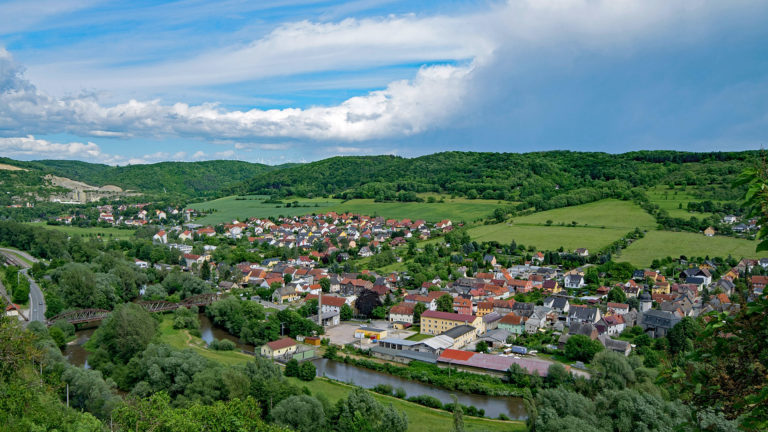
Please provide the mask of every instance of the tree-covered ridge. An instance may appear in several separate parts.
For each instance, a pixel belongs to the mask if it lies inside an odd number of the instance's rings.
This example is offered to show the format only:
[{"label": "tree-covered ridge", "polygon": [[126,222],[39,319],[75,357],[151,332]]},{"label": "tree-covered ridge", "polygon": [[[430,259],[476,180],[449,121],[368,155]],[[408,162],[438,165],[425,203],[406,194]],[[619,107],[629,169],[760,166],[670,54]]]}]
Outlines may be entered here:
[{"label": "tree-covered ridge", "polygon": [[522,201],[534,196],[547,199],[574,191],[607,187],[613,189],[669,184],[704,185],[730,184],[737,174],[743,170],[746,162],[756,156],[757,152],[719,153],[690,153],[666,151],[635,152],[616,155],[604,153],[585,153],[565,151],[550,151],[531,153],[444,152],[410,159],[394,156],[372,156],[336,157],[259,175],[227,190],[234,193],[250,193],[305,196],[334,195],[346,198],[372,198],[384,200],[397,199],[400,191],[449,193],[467,197]]},{"label": "tree-covered ridge", "polygon": [[142,192],[164,192],[191,196],[209,194],[262,173],[274,170],[277,167],[240,161],[221,160],[198,162],[164,162],[152,164],[113,166],[75,161],[44,160],[33,162],[54,174],[99,186],[110,184]]}]

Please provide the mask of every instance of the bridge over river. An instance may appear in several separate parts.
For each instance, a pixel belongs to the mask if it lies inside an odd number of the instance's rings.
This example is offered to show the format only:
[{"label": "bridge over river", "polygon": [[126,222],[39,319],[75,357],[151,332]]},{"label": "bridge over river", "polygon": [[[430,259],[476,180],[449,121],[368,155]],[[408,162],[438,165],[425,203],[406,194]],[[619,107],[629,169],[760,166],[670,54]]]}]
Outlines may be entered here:
[{"label": "bridge over river", "polygon": [[[154,301],[141,301],[137,303],[146,309],[150,312],[163,312],[175,310],[180,307],[203,306],[209,305],[220,298],[220,294],[215,293],[203,294],[187,298],[180,302]],[[107,317],[112,311],[102,309],[83,309],[66,312],[58,315],[51,318],[47,321],[47,325],[52,325],[55,321],[64,320],[72,324],[76,324],[83,323],[100,321]]]}]

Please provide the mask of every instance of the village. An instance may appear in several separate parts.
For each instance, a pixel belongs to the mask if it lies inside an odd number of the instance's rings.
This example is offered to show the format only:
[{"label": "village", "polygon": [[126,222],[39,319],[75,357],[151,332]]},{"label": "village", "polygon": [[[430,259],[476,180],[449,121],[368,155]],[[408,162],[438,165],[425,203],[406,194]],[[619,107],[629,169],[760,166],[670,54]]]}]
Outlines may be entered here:
[{"label": "village", "polygon": [[[274,257],[255,262],[240,262],[228,278],[215,277],[216,291],[260,304],[270,310],[296,309],[311,310],[307,318],[323,327],[323,335],[301,335],[266,343],[259,352],[263,355],[285,361],[295,356],[301,360],[320,343],[360,350],[381,361],[406,364],[414,360],[479,373],[504,376],[514,364],[530,373],[545,377],[552,362],[563,362],[572,373],[589,375],[583,361],[571,362],[563,354],[568,340],[575,335],[583,336],[609,350],[627,356],[636,348],[632,341],[640,332],[652,338],[664,338],[681,320],[714,311],[735,313],[741,306],[730,301],[738,280],[756,269],[768,269],[768,259],[755,260],[743,259],[731,268],[707,259],[701,262],[678,262],[684,269],[675,275],[664,275],[656,269],[638,269],[627,279],[590,289],[596,266],[590,263],[572,268],[545,264],[545,252],[533,252],[525,262],[504,267],[493,253],[483,254],[481,268],[456,264],[453,280],[432,279],[414,287],[407,271],[378,272],[364,268],[366,259],[386,252],[394,263],[403,260],[395,251],[406,249],[406,243],[439,238],[455,228],[449,219],[430,225],[423,221],[398,220],[333,212],[274,220],[254,218],[215,226],[201,226],[189,223],[156,232],[152,241],[183,252],[182,269],[196,273],[206,266],[216,276],[215,240],[247,242],[258,252],[257,246],[297,251],[293,256]],[[748,276],[751,297],[762,296],[768,276]],[[360,271],[344,271],[340,265],[349,261],[362,263]],[[581,248],[562,253],[587,259],[591,251]],[[135,265],[145,268],[152,264],[136,258]],[[171,266],[154,264],[167,270]]]}]

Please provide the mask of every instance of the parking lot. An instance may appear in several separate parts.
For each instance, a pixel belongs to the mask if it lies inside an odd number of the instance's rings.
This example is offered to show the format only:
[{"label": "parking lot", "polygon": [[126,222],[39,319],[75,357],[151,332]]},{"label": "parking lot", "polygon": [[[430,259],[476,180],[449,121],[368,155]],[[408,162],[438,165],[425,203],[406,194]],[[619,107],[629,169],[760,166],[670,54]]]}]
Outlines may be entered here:
[{"label": "parking lot", "polygon": [[[406,330],[396,330],[390,327],[389,322],[382,320],[377,320],[370,323],[358,322],[344,322],[337,326],[326,328],[324,337],[328,337],[333,345],[344,345],[355,342],[359,344],[359,339],[354,338],[355,330],[364,325],[381,329],[386,329],[388,333],[386,337],[395,338],[406,338],[416,333],[415,332]],[[362,346],[365,347],[370,344],[370,340],[365,339]]]}]

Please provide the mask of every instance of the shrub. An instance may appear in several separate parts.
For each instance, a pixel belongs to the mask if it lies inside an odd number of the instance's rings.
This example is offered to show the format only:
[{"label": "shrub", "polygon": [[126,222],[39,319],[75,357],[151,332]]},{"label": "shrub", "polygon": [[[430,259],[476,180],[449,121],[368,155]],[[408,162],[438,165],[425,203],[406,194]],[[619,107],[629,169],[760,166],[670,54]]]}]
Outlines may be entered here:
[{"label": "shrub", "polygon": [[444,409],[442,402],[438,399],[432,396],[426,395],[420,395],[416,396],[408,397],[407,400],[418,404],[432,408],[440,409]]},{"label": "shrub", "polygon": [[405,399],[407,395],[405,390],[401,387],[399,387],[394,390],[394,396],[401,399]]},{"label": "shrub", "polygon": [[392,395],[393,393],[393,388],[391,385],[385,384],[378,384],[372,388],[373,391],[382,394],[388,395]]},{"label": "shrub", "polygon": [[285,364],[284,375],[287,377],[298,377],[299,371],[299,364],[297,360],[295,359],[291,359]]},{"label": "shrub", "polygon": [[298,374],[298,378],[304,381],[312,381],[316,376],[316,368],[314,364],[308,361],[303,363],[299,367]]},{"label": "shrub", "polygon": [[230,351],[235,350],[236,344],[230,340],[226,339],[219,340],[215,339],[209,344],[209,348],[218,351]]}]

